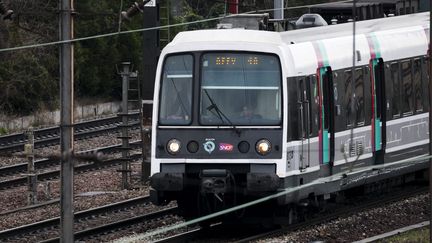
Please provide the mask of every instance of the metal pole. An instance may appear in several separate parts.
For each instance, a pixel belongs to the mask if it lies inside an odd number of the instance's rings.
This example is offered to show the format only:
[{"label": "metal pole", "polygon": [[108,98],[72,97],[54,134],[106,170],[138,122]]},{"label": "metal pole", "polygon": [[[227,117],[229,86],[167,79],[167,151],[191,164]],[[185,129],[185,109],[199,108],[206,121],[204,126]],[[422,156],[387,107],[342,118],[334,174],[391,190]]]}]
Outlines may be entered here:
[{"label": "metal pole", "polygon": [[122,125],[123,123],[122,132],[122,157],[123,159],[121,173],[122,171],[122,189],[128,189],[129,187],[128,174],[130,170],[129,165],[129,161],[127,160],[129,157],[129,141],[128,136],[129,138],[128,129],[128,92],[129,88],[130,68],[130,62],[122,62],[123,69],[121,74],[122,76]]},{"label": "metal pole", "polygon": [[[429,155],[432,156],[432,128],[431,130],[432,122],[432,59],[431,61],[432,53],[432,46],[431,42],[432,38],[432,34],[431,29],[430,31],[432,20],[431,22],[432,10],[432,5],[430,6],[429,27],[429,48],[428,52],[429,74]],[[430,210],[430,221],[429,228],[430,238],[429,242],[432,242],[432,158],[430,159],[429,178],[429,186],[430,192],[429,196]]]},{"label": "metal pole", "polygon": [[[74,94],[73,90],[74,84],[74,73],[73,44],[69,43],[61,44],[60,51],[60,80],[61,114],[61,163],[61,196],[60,200],[61,204],[61,236],[60,241],[63,243],[74,243],[73,223],[74,219],[73,198],[73,183],[74,165],[72,156],[73,152],[73,143],[74,139],[73,126],[73,100]],[[74,3],[74,0],[59,0],[60,6],[60,40],[69,40],[73,39],[73,19],[72,15]]]},{"label": "metal pole", "polygon": [[28,171],[27,169],[28,177],[28,204],[31,205],[35,204],[37,201],[37,177],[35,173],[34,162],[34,132],[32,128],[29,128],[29,129],[26,133],[28,139],[28,143],[25,146],[25,154],[27,155],[28,161]]},{"label": "metal pole", "polygon": [[229,6],[229,10],[230,14],[238,14],[239,10],[239,0],[230,0]]},{"label": "metal pole", "polygon": [[146,147],[148,143],[147,144],[146,135],[147,135],[144,130],[144,116],[143,112],[144,112],[143,108],[142,95],[142,89],[141,80],[137,74],[138,88],[138,103],[140,118],[140,130],[141,142],[142,142],[141,146],[141,150],[142,154],[141,181],[143,182],[147,181],[147,180],[149,176],[149,171],[146,167],[147,156],[146,155]]},{"label": "metal pole", "polygon": [[283,0],[274,0],[274,19],[281,20],[285,19],[284,18],[284,4]]}]

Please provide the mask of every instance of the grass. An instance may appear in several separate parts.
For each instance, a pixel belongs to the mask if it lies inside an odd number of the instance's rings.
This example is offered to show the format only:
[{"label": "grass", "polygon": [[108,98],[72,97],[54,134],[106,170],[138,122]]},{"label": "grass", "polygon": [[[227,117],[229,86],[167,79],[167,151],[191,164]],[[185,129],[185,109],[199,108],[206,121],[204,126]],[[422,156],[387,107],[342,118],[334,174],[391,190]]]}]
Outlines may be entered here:
[{"label": "grass", "polygon": [[421,228],[414,230],[413,230],[397,235],[377,241],[377,242],[396,243],[402,242],[409,243],[418,243],[429,242],[429,226]]},{"label": "grass", "polygon": [[0,127],[0,137],[1,135],[5,135],[9,132],[8,131],[6,128],[2,127]]}]

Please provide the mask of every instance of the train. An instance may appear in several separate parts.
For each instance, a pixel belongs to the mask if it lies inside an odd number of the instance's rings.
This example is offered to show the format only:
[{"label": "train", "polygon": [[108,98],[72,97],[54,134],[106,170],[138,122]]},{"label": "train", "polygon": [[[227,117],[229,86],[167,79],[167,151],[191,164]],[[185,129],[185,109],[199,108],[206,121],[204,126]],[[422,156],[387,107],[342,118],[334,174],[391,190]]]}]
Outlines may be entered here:
[{"label": "train", "polygon": [[155,205],[164,205],[176,199],[183,216],[191,218],[211,213],[293,188],[303,188],[271,199],[270,207],[293,208],[300,203],[329,200],[342,191],[407,175],[417,177],[429,167],[427,156],[429,152],[429,59],[428,54],[430,13],[415,14],[362,21],[356,24],[355,47],[353,52],[352,23],[341,24],[282,32],[275,32],[239,29],[222,29],[181,32],[163,49],[158,63],[155,82],[152,129],[150,196]]}]

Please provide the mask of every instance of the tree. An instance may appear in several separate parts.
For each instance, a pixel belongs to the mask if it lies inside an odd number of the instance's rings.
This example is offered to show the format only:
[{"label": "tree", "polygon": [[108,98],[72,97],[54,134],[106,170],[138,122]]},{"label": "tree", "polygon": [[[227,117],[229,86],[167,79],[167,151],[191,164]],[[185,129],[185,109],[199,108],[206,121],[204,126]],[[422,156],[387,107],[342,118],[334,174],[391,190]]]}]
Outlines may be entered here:
[{"label": "tree", "polygon": [[[16,114],[23,115],[45,108],[57,108],[59,96],[59,57],[58,46],[49,46],[5,53],[0,53],[0,85],[5,88],[0,90],[0,113]],[[90,40],[75,44],[75,73],[76,95],[77,99],[84,98],[117,99],[121,93],[121,82],[116,70],[116,65],[124,61],[130,61],[140,68],[142,48],[140,34],[129,34],[120,36]],[[58,0],[36,0],[30,1],[24,0],[4,1],[14,11],[16,16],[13,22],[5,22],[0,19],[0,48],[58,41]],[[118,19],[120,8],[120,2],[115,0],[100,1],[92,0],[76,1],[75,8],[78,13],[75,18],[75,37],[82,37],[91,36],[103,33],[109,33],[118,31]],[[141,24],[141,18],[137,18],[124,27],[139,28]],[[127,7],[126,3],[123,8]]]},{"label": "tree", "polygon": [[[27,114],[35,111],[42,107],[54,107],[57,103],[58,92],[56,80],[58,76],[58,66],[56,57],[58,50],[52,47],[46,48],[37,48],[5,53],[0,54],[2,61],[0,64],[0,84],[2,88],[0,91],[0,112],[8,114]],[[18,0],[16,1],[6,1],[5,4],[15,11],[15,18],[13,22],[6,22],[1,19],[0,32],[4,36],[1,41],[1,48],[46,42],[56,40],[52,37],[57,35],[57,30],[47,23],[57,22],[53,10],[56,4],[52,1],[30,1]],[[48,14],[38,15],[43,12]]]}]

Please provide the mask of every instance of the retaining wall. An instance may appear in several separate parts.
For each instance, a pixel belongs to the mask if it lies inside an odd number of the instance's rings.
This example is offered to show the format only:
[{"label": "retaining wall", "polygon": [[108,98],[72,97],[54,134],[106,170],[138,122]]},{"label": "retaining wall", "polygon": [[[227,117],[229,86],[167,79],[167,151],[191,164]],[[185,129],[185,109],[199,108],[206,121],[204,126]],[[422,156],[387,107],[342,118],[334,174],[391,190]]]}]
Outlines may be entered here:
[{"label": "retaining wall", "polygon": [[[0,129],[6,129],[9,133],[17,131],[25,130],[30,127],[36,127],[34,128],[55,126],[60,124],[60,112],[58,109],[57,111],[47,112],[38,113],[33,115],[22,117],[9,117],[4,115],[0,115]],[[104,103],[89,105],[82,106],[76,105],[74,112],[75,122],[94,119],[115,114],[119,112],[120,108],[120,102],[112,102],[108,103]]]}]

